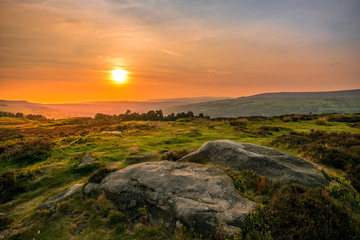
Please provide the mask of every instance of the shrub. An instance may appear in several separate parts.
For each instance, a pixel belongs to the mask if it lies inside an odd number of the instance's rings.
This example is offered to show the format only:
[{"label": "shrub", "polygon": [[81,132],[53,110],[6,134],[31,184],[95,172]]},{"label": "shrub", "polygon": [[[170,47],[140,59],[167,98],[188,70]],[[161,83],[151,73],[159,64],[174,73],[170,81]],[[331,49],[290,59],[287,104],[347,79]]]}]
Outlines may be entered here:
[{"label": "shrub", "polygon": [[70,160],[70,165],[75,168],[80,164],[82,159],[84,158],[87,153],[88,152],[82,152],[74,154]]},{"label": "shrub", "polygon": [[356,165],[350,164],[346,166],[346,173],[347,177],[351,182],[352,186],[359,192],[360,192],[360,164]]},{"label": "shrub", "polygon": [[236,120],[232,120],[228,123],[232,126],[246,126],[248,122],[248,120],[246,119],[240,119]]},{"label": "shrub", "polygon": [[10,218],[7,216],[3,215],[1,216],[0,217],[0,231],[1,231],[8,228],[8,224],[9,226],[13,221],[14,220]]},{"label": "shrub", "polygon": [[188,137],[197,137],[202,135],[202,134],[199,129],[191,129],[184,134],[184,135]]},{"label": "shrub", "polygon": [[35,215],[40,216],[44,216],[48,217],[46,216],[50,216],[52,215],[52,211],[48,210],[50,209],[46,209],[40,210],[39,209],[35,211]]},{"label": "shrub", "polygon": [[254,171],[250,170],[243,170],[239,171],[225,171],[232,179],[237,190],[244,196],[248,198],[266,203],[281,186],[281,184],[277,182],[271,180],[265,177],[260,175]]},{"label": "shrub", "polygon": [[242,234],[243,239],[329,239],[355,239],[360,233],[360,221],[348,212],[345,207],[341,206],[332,199],[327,191],[323,189],[314,189],[298,185],[290,185],[279,189],[274,195],[267,206],[260,205],[259,209],[249,214],[244,223]]},{"label": "shrub", "polygon": [[353,219],[345,208],[338,205],[331,199],[327,191],[320,189],[312,189],[297,185],[292,185],[281,189],[276,193],[270,203],[267,215],[271,221],[268,222],[274,239],[350,239],[360,233],[359,228],[360,224],[359,220]]},{"label": "shrub", "polygon": [[234,130],[238,132],[250,133],[251,132],[250,129],[245,126],[239,125],[237,126],[236,127],[235,125]]},{"label": "shrub", "polygon": [[164,160],[176,161],[178,160],[189,153],[191,152],[185,149],[181,149],[179,150],[172,150],[167,152],[163,155],[161,159]]},{"label": "shrub", "polygon": [[329,185],[326,189],[332,197],[339,201],[340,204],[344,206],[350,207],[353,211],[358,212],[360,212],[360,199],[359,194],[355,191],[353,191],[340,184],[331,184],[333,185]]},{"label": "shrub", "polygon": [[322,125],[327,126],[325,125],[330,125],[327,120],[326,118],[320,118],[316,120],[315,124],[318,125]]},{"label": "shrub", "polygon": [[340,122],[355,123],[359,123],[360,121],[360,116],[356,115],[351,115],[349,116],[334,116],[329,118],[329,121],[334,122]]},{"label": "shrub", "polygon": [[8,161],[13,162],[19,164],[29,164],[46,159],[50,154],[51,149],[54,144],[50,140],[46,139],[35,139],[37,140],[32,140],[24,142],[20,142],[12,145],[6,146],[6,148],[3,152],[0,157],[5,159]]},{"label": "shrub", "polygon": [[91,174],[96,170],[102,167],[103,167],[103,165],[99,163],[93,163],[91,164],[87,164],[80,167],[72,167],[69,169],[71,173],[80,175],[81,176],[86,176]]},{"label": "shrub", "polygon": [[0,176],[0,203],[4,203],[12,199],[15,182],[15,177],[13,172],[6,172]]},{"label": "shrub", "polygon": [[278,132],[281,130],[279,129],[283,129],[281,127],[273,126],[269,126],[263,125],[265,126],[261,126],[259,129],[266,131],[271,131]]},{"label": "shrub", "polygon": [[330,194],[332,197],[338,200],[340,204],[349,207],[354,211],[360,212],[360,196],[359,194],[353,186],[353,183],[345,178],[335,173],[328,172],[323,169],[321,169],[321,170],[328,181],[335,181],[336,183],[328,186],[326,189]]},{"label": "shrub", "polygon": [[89,178],[88,182],[91,183],[100,183],[105,176],[111,172],[114,171],[114,170],[106,168],[102,168],[97,170],[96,170]]},{"label": "shrub", "polygon": [[10,201],[15,196],[20,193],[24,192],[25,190],[24,184],[20,181],[16,181],[15,173],[11,172],[4,172],[0,177],[0,203],[4,203]]},{"label": "shrub", "polygon": [[273,239],[271,235],[270,227],[268,223],[272,220],[271,219],[268,215],[265,207],[263,204],[259,204],[259,208],[250,213],[246,218],[243,225],[241,234],[236,235],[235,234],[234,239],[250,239],[267,240],[271,240]]},{"label": "shrub", "polygon": [[290,134],[277,137],[276,139],[272,141],[272,145],[276,146],[279,145],[284,145],[290,148],[297,150],[306,156],[310,157],[313,161],[322,163],[339,169],[346,170],[347,176],[352,182],[354,187],[359,191],[360,187],[360,134],[356,133],[342,132],[331,132],[315,131],[313,130],[308,133],[291,132]]},{"label": "shrub", "polygon": [[110,226],[116,225],[117,224],[125,220],[125,215],[123,213],[116,210],[110,210],[109,214],[108,215],[108,220],[107,224]]}]

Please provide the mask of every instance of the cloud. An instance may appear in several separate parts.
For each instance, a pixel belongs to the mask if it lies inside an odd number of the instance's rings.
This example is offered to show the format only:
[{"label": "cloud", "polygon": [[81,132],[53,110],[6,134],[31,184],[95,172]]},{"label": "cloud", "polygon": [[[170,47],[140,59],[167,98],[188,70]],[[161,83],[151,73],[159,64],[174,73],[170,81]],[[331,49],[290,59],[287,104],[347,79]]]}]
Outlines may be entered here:
[{"label": "cloud", "polygon": [[160,49],[161,51],[172,56],[179,57],[183,56],[183,55],[174,51],[172,51],[165,49]]},{"label": "cloud", "polygon": [[[291,86],[292,82],[301,81],[307,86],[314,85],[323,86],[325,81],[330,81],[354,84],[355,75],[359,76],[360,36],[360,3],[356,0],[345,1],[325,0],[314,1],[252,0],[237,1],[229,0],[170,0],[76,0],[51,1],[31,0],[18,1],[4,0],[0,2],[0,84],[11,81],[31,84],[34,79],[45,82],[58,81],[70,82],[75,81],[85,82],[103,77],[106,72],[115,67],[122,67],[132,71],[133,81],[139,84],[154,84],[170,86],[185,85],[189,88],[197,83],[200,85],[210,81],[216,90],[216,83],[222,82],[222,89],[232,90],[236,86],[246,85],[267,86]],[[329,62],[336,67],[329,69]]]}]

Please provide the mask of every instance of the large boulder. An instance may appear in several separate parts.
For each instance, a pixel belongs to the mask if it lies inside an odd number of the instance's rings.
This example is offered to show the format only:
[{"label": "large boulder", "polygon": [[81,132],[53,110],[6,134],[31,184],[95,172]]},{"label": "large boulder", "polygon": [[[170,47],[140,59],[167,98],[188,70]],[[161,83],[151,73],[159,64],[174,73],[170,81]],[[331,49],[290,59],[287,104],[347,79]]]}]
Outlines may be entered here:
[{"label": "large boulder", "polygon": [[132,165],[126,168],[111,173],[104,178],[100,184],[91,183],[85,186],[83,192],[85,195],[92,196],[96,193],[104,192],[107,198],[111,200],[120,210],[127,213],[127,215],[134,218],[138,216],[138,209],[146,206],[152,223],[162,225],[167,233],[170,235],[182,224],[204,236],[209,236],[214,234],[219,231],[226,235],[234,234],[239,231],[246,216],[257,207],[257,204],[247,199],[242,197],[238,194],[230,177],[226,175],[223,171],[215,167],[192,163],[181,163],[175,162],[164,161],[160,162],[149,162]]},{"label": "large boulder", "polygon": [[252,170],[271,179],[276,180],[284,184],[291,184],[295,183],[312,187],[322,187],[328,185],[328,183],[321,171],[320,171],[311,163],[294,155],[286,153],[271,148],[253,144],[243,143],[227,140],[218,140],[208,142],[203,145],[196,151],[185,156],[178,161],[183,162],[191,162],[202,163],[209,162],[227,167],[233,170]]},{"label": "large boulder", "polygon": [[74,185],[68,189],[67,189],[53,197],[50,198],[43,203],[39,206],[37,208],[38,210],[42,210],[47,209],[53,212],[57,211],[56,210],[57,204],[62,202],[68,200],[81,191],[82,188],[84,184],[76,184]]}]

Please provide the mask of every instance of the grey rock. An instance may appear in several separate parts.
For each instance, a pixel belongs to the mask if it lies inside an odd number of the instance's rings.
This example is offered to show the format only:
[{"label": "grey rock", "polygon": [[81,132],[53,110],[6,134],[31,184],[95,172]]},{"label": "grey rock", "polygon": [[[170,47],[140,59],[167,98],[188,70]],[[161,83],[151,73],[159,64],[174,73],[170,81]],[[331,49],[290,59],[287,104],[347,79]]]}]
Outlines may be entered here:
[{"label": "grey rock", "polygon": [[75,185],[64,191],[60,193],[55,196],[50,198],[43,203],[39,206],[37,208],[38,210],[42,210],[47,209],[53,212],[57,211],[56,210],[57,204],[62,202],[68,200],[81,191],[82,188],[84,184],[75,184]]},{"label": "grey rock", "polygon": [[122,132],[118,131],[103,131],[102,133],[106,134],[117,135],[122,135]]},{"label": "grey rock", "polygon": [[92,156],[91,153],[87,153],[81,161],[79,165],[79,167],[86,165],[91,164],[95,162],[95,160]]},{"label": "grey rock", "polygon": [[253,144],[243,143],[227,140],[217,140],[205,143],[196,151],[185,156],[178,161],[183,162],[187,162],[185,161],[200,163],[210,162],[214,164],[219,164],[234,170],[252,170],[271,179],[273,179],[285,184],[291,184],[295,183],[312,187],[322,187],[328,185],[328,183],[321,171],[318,170],[316,166],[309,162],[294,155],[271,148]]},{"label": "grey rock", "polygon": [[100,190],[100,185],[96,183],[89,183],[84,187],[82,192],[84,196],[89,197],[93,197],[97,196]]},{"label": "grey rock", "polygon": [[28,227],[34,224],[32,223],[34,222],[29,221],[31,222],[27,222],[24,226],[24,227]]},{"label": "grey rock", "polygon": [[90,193],[96,190],[99,192],[104,192],[106,197],[112,201],[121,211],[126,212],[128,216],[135,218],[139,216],[138,209],[142,207],[146,206],[149,214],[149,218],[152,223],[162,225],[166,233],[170,235],[182,224],[192,229],[203,236],[207,236],[214,235],[218,230],[227,235],[235,234],[241,227],[246,216],[257,207],[256,203],[240,196],[235,189],[232,180],[221,170],[215,167],[192,163],[183,163],[164,161],[159,162],[149,162],[132,165],[126,168],[111,173],[104,178],[100,184],[96,187],[92,184],[88,184],[84,189],[84,193]]},{"label": "grey rock", "polygon": [[88,225],[87,222],[81,222],[77,224],[76,232],[75,230],[76,235],[78,235],[86,228],[87,228]]},{"label": "grey rock", "polygon": [[7,239],[11,234],[11,232],[10,231],[6,229],[7,230],[5,230],[1,232],[0,233],[0,239]]}]

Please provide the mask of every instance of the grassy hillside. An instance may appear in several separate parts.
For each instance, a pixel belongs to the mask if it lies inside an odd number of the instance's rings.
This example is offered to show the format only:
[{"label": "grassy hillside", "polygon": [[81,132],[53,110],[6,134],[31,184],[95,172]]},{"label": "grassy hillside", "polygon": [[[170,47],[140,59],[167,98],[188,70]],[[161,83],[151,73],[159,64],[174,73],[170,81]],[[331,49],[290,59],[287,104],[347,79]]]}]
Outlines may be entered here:
[{"label": "grassy hillside", "polygon": [[162,109],[166,115],[173,113],[193,111],[196,115],[202,113],[207,116],[216,117],[264,116],[277,116],[287,114],[299,114],[342,113],[353,113],[360,112],[360,90],[348,90],[346,91],[322,92],[298,92],[268,93],[260,94],[247,97],[233,98],[228,99],[212,97],[186,98],[162,99],[155,99],[141,102],[135,101],[114,101],[92,102],[60,104],[46,104],[32,103],[25,101],[12,101],[0,100],[0,111],[13,113],[22,112],[26,114],[40,114],[50,118],[56,119],[74,117],[94,117],[96,113],[112,114],[110,115],[125,113],[128,109],[134,112],[143,113],[155,109]]},{"label": "grassy hillside", "polygon": [[[82,199],[80,195],[69,201],[60,204],[56,213],[34,210],[42,202],[76,183],[86,183],[93,173],[102,168],[121,169],[131,164],[147,161],[158,161],[162,159],[176,160],[188,152],[198,148],[204,143],[211,140],[226,139],[269,146],[304,157],[325,169],[327,176],[334,183],[325,189],[313,190],[297,186],[288,187],[282,186],[252,172],[229,172],[240,194],[259,203],[261,208],[249,216],[243,231],[232,238],[237,239],[289,239],[286,234],[295,239],[311,239],[311,234],[330,234],[328,239],[335,239],[340,230],[345,232],[343,236],[355,238],[360,231],[356,224],[360,225],[360,200],[358,192],[360,187],[360,114],[345,115],[324,114],[322,115],[291,115],[272,118],[256,117],[212,120],[204,119],[180,119],[170,122],[120,122],[113,120],[99,121],[89,118],[74,118],[41,122],[7,117],[0,118],[0,179],[1,183],[0,230],[10,229],[13,239],[167,239],[160,227],[151,225],[145,209],[138,209],[144,214],[141,219],[130,219],[122,213],[118,212],[112,204],[102,196],[97,199]],[[201,239],[189,229],[181,228],[172,239]],[[97,163],[88,166],[78,167],[80,160],[87,153],[92,153]],[[301,212],[298,207],[287,204],[287,200],[295,202],[304,209],[310,204],[313,208]],[[137,153],[152,153],[151,157],[138,157]],[[111,134],[107,131],[122,131],[121,135]],[[177,150],[169,154],[164,154],[165,150]]]},{"label": "grassy hillside", "polygon": [[203,113],[212,117],[228,117],[251,116],[277,116],[287,114],[307,114],[311,113],[315,114],[326,113],[349,113],[360,112],[360,90],[351,90],[347,91],[302,93],[270,93],[232,99],[193,104],[180,106],[169,107],[166,112],[171,112],[192,111],[197,114],[199,113]]}]

